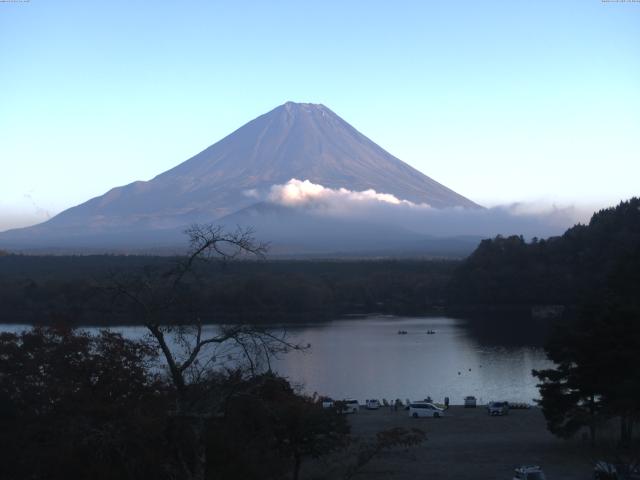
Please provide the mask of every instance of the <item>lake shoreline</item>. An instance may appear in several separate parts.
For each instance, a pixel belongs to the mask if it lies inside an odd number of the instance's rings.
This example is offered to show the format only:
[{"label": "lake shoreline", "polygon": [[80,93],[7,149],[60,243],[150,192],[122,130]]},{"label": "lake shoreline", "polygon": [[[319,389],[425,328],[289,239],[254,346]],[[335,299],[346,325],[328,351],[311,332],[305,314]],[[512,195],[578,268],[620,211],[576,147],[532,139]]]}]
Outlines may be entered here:
[{"label": "lake shoreline", "polygon": [[[558,305],[475,305],[453,306],[438,305],[432,308],[415,311],[411,310],[354,312],[342,313],[313,312],[291,313],[267,313],[263,312],[232,314],[227,312],[211,314],[203,318],[202,325],[247,324],[259,326],[274,325],[300,325],[320,323],[329,323],[340,320],[375,317],[402,318],[408,317],[427,318],[445,316],[471,322],[481,322],[489,318],[516,318],[521,321],[538,320],[554,320],[560,317],[565,307]],[[54,320],[34,322],[20,321],[12,321],[0,317],[0,325],[23,325],[52,326],[61,325],[79,328],[137,327],[144,326],[143,322],[122,321],[118,320],[89,322],[68,320]],[[159,323],[166,325],[171,323],[167,321]]]},{"label": "lake shoreline", "polygon": [[[280,328],[290,342],[310,348],[277,356],[271,362],[273,369],[290,380],[311,396],[315,392],[335,398],[355,398],[361,400],[368,398],[424,398],[428,395],[440,402],[447,396],[455,403],[468,395],[474,395],[479,401],[500,399],[528,403],[539,394],[530,370],[545,368],[550,364],[541,347],[540,328],[525,329],[518,322],[487,319],[483,322],[470,322],[440,315],[428,317],[356,316],[337,318],[330,322],[313,322],[289,324],[272,324],[263,326],[275,332]],[[110,330],[132,340],[141,340],[150,334],[144,326],[109,326]],[[223,346],[222,353],[211,352],[219,358],[215,368],[236,368],[241,357],[227,359],[229,352]],[[0,327],[2,331],[18,333],[30,327],[13,324]],[[204,325],[203,335],[217,335],[216,325]],[[80,329],[95,335],[103,326],[85,326]],[[178,350],[183,349],[170,334],[170,341]]]}]

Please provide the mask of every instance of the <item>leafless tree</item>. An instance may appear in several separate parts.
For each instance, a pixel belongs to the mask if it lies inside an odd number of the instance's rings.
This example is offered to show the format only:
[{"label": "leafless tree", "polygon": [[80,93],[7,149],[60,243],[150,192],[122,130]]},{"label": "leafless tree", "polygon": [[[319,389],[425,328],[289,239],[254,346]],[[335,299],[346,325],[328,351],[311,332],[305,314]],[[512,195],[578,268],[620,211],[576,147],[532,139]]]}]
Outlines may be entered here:
[{"label": "leafless tree", "polygon": [[176,394],[176,410],[173,417],[190,432],[192,448],[188,455],[178,452],[183,467],[177,476],[187,479],[200,480],[205,478],[206,455],[204,441],[205,420],[215,413],[216,402],[209,398],[201,387],[203,378],[233,352],[235,361],[241,358],[246,364],[249,373],[254,374],[265,364],[270,371],[270,359],[273,355],[302,347],[289,341],[284,331],[273,331],[250,324],[212,325],[205,327],[198,312],[189,307],[189,286],[199,283],[198,267],[207,260],[227,261],[246,257],[263,258],[268,246],[255,241],[252,230],[240,229],[230,233],[216,225],[194,225],[185,232],[189,238],[189,252],[170,268],[146,268],[134,274],[111,276],[111,287],[118,298],[127,300],[148,331],[150,339],[161,352]]}]

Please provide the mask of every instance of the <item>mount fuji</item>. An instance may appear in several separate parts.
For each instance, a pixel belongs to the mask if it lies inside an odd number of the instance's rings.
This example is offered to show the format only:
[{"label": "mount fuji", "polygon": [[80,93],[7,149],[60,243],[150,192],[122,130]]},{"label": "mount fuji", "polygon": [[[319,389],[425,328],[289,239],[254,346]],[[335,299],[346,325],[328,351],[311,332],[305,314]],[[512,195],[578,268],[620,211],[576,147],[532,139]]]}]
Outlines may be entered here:
[{"label": "mount fuji", "polygon": [[0,247],[16,249],[128,249],[181,245],[185,241],[180,232],[193,223],[229,223],[227,219],[246,218],[241,213],[258,205],[257,211],[271,210],[263,204],[275,185],[283,185],[292,179],[306,180],[329,189],[356,192],[374,191],[413,204],[438,209],[450,208],[481,209],[479,205],[430,178],[392,155],[365,136],[324,105],[288,102],[256,118],[191,158],[148,181],[138,181],[112,189],[104,194],[62,212],[46,222],[30,227],[0,233]]}]

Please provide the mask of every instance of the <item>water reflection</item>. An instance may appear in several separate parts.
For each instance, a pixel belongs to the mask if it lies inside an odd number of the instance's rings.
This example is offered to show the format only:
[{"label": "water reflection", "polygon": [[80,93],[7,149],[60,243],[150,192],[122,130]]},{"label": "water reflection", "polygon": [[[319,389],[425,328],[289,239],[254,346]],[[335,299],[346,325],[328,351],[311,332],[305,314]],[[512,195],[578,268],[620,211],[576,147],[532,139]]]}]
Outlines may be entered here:
[{"label": "water reflection", "polygon": [[[453,404],[460,404],[465,395],[475,395],[480,402],[501,399],[529,403],[538,396],[535,379],[531,375],[531,370],[550,366],[536,336],[536,328],[532,333],[521,327],[525,322],[502,324],[494,322],[468,321],[444,317],[414,318],[381,316],[338,320],[317,324],[294,325],[286,327],[291,339],[301,344],[311,343],[310,351],[292,352],[273,361],[274,370],[287,377],[309,394],[315,392],[337,398],[351,397],[363,401],[367,398],[397,398],[417,400],[430,396],[436,401],[442,401],[447,395]],[[117,327],[126,337],[140,339],[147,333],[144,327]],[[27,327],[7,325],[0,327],[3,331],[18,331]],[[399,330],[407,331],[405,335],[398,335]],[[432,336],[426,333],[430,330],[436,331]]]},{"label": "water reflection", "polygon": [[[461,403],[464,396],[473,395],[482,401],[501,399],[530,403],[538,394],[531,372],[532,368],[543,368],[550,365],[540,347],[519,345],[500,345],[495,342],[478,341],[466,321],[442,317],[432,318],[406,318],[370,317],[365,319],[339,320],[321,326],[311,325],[290,328],[291,335],[300,341],[312,343],[311,353],[286,355],[276,362],[276,369],[295,382],[301,382],[307,392],[315,391],[338,398],[353,397],[362,400],[373,397],[422,399],[429,395],[439,402],[448,395],[453,403]],[[436,335],[426,335],[427,330],[436,330]],[[397,330],[407,330],[407,335],[399,335]]]}]

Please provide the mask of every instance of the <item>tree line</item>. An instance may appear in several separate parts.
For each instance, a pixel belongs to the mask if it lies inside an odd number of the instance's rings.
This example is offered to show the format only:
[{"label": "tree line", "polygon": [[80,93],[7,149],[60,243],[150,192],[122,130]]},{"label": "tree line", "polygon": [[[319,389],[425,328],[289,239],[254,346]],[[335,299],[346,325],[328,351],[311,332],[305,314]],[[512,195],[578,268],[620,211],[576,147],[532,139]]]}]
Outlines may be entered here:
[{"label": "tree line", "polygon": [[498,237],[491,239],[483,240],[472,254],[455,269],[447,288],[447,302],[456,305],[563,305],[574,306],[579,304],[593,292],[603,290],[609,277],[622,258],[631,254],[640,242],[640,198],[633,198],[614,207],[601,210],[595,213],[587,225],[579,224],[569,229],[561,236],[527,241],[521,236]]},{"label": "tree line", "polygon": [[614,420],[619,422],[619,445],[625,448],[640,448],[634,438],[634,428],[640,420],[640,369],[638,363],[640,348],[640,243],[632,253],[622,256],[612,269],[603,287],[595,291],[577,307],[567,312],[558,323],[545,348],[547,355],[555,364],[554,368],[532,372],[540,380],[541,406],[550,431],[562,437],[571,437],[584,429],[588,430],[592,443],[596,443],[599,430]]},{"label": "tree line", "polygon": [[[442,260],[350,260],[336,261],[302,260],[297,261],[271,260],[242,259],[232,262],[220,262],[198,266],[198,282],[189,283],[189,308],[197,308],[205,322],[227,321],[286,322],[320,320],[346,314],[378,312],[388,314],[422,314],[443,306],[446,285],[458,261]],[[168,269],[179,261],[178,257],[113,256],[109,255],[81,256],[37,256],[7,255],[0,258],[0,323],[54,324],[64,322],[77,325],[140,324],[140,319],[133,316],[131,311],[121,308],[112,291],[106,287],[112,277],[142,270]]]}]

